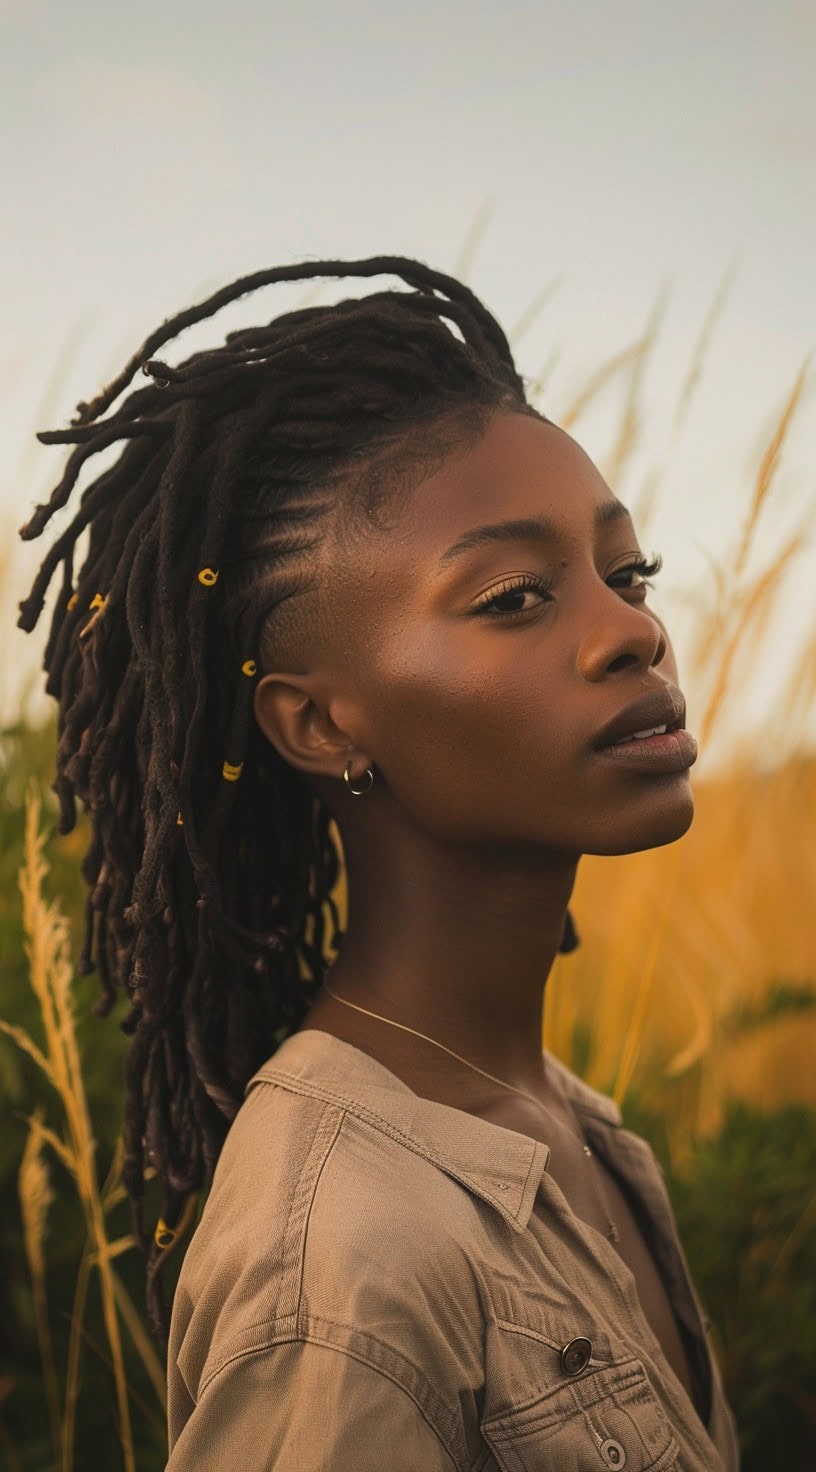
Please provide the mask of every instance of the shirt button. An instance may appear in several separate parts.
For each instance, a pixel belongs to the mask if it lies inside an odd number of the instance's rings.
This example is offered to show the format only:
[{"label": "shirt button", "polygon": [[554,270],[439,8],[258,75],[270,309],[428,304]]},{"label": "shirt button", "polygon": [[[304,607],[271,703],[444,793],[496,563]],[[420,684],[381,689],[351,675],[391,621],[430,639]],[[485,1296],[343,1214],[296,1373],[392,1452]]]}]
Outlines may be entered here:
[{"label": "shirt button", "polygon": [[622,1469],[626,1463],[626,1454],[622,1445],[616,1440],[610,1438],[605,1440],[601,1445],[600,1450],[602,1456],[609,1467],[615,1469]]},{"label": "shirt button", "polygon": [[574,1376],[580,1374],[586,1367],[589,1362],[592,1352],[592,1345],[590,1340],[584,1337],[577,1337],[565,1345],[560,1352],[560,1361],[562,1369],[567,1375]]}]

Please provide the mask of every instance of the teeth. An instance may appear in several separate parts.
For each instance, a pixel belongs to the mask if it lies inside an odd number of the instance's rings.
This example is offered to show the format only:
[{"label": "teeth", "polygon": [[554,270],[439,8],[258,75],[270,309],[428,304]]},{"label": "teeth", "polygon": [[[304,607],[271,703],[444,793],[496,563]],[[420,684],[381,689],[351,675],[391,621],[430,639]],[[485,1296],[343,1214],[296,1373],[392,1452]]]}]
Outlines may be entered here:
[{"label": "teeth", "polygon": [[648,730],[639,731],[633,733],[629,740],[635,739],[640,740],[655,735],[664,734],[668,727],[664,724]]}]

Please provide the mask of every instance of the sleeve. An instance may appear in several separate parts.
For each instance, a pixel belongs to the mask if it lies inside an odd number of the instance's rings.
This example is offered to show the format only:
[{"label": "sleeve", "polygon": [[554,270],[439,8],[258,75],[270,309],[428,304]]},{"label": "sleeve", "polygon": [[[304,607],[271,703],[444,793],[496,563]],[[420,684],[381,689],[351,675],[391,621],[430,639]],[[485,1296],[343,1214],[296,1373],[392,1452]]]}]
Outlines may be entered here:
[{"label": "sleeve", "polygon": [[458,1463],[411,1394],[384,1372],[338,1348],[309,1341],[288,1341],[232,1360],[209,1381],[171,1449],[165,1472],[224,1472],[231,1467],[246,1472],[381,1472],[386,1466],[390,1472],[452,1472]]}]

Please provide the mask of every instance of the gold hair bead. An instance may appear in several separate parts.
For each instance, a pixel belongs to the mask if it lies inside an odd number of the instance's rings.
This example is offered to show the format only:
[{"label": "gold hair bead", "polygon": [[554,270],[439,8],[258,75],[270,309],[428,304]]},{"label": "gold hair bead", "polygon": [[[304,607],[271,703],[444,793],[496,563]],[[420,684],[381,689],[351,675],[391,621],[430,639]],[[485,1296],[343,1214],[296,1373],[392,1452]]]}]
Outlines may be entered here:
[{"label": "gold hair bead", "polygon": [[228,781],[237,781],[241,774],[243,767],[243,762],[234,765],[225,760],[223,765],[222,772],[223,777]]},{"label": "gold hair bead", "polygon": [[104,607],[107,601],[107,598],[99,593],[96,593],[93,599],[89,605],[89,609],[100,609]]},{"label": "gold hair bead", "polygon": [[254,676],[257,672],[257,666],[255,661],[251,659],[247,659],[241,666],[242,673],[250,677]]},{"label": "gold hair bead", "polygon": [[177,1239],[178,1233],[167,1225],[160,1216],[153,1235],[157,1246],[161,1249],[165,1249],[173,1246]]},{"label": "gold hair bead", "polygon": [[75,591],[71,596],[68,601],[67,608],[70,612],[77,605],[78,599],[78,595]]},{"label": "gold hair bead", "polygon": [[180,811],[177,816],[176,822],[178,826],[183,826],[184,819]]},{"label": "gold hair bead", "polygon": [[206,567],[198,571],[198,580],[204,587],[211,587],[217,582],[219,575],[219,570]]}]

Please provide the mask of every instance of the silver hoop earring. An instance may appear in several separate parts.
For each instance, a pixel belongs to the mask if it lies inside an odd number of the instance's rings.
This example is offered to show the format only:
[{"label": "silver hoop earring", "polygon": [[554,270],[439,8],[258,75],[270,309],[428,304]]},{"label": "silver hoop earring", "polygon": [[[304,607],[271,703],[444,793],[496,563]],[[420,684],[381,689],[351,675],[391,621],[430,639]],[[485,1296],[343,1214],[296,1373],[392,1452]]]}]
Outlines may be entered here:
[{"label": "silver hoop earring", "polygon": [[344,778],[352,794],[356,796],[363,795],[370,790],[373,785],[374,779],[374,775],[372,769],[368,767],[362,775],[368,778],[367,786],[356,788],[352,785],[352,781],[350,775],[351,761],[349,761],[346,766],[344,773]]}]

